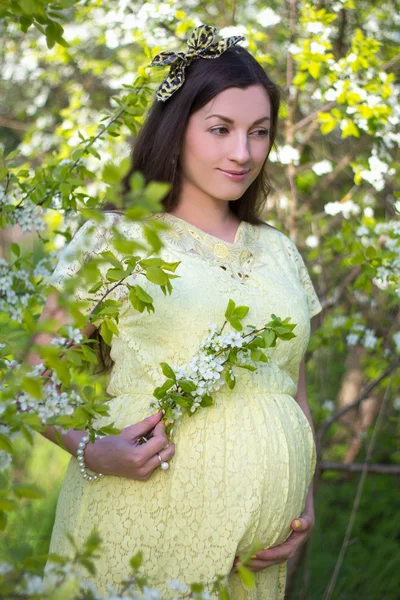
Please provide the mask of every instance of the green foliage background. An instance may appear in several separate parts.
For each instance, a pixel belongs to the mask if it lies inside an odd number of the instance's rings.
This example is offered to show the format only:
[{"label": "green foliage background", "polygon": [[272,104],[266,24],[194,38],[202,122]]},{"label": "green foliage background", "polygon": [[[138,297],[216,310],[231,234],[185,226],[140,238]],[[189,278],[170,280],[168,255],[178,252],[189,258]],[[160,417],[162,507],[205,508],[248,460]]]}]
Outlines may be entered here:
[{"label": "green foliage background", "polygon": [[[398,222],[398,139],[395,132],[399,119],[398,94],[399,23],[397,3],[337,1],[331,2],[270,2],[266,13],[265,2],[183,2],[146,3],[62,0],[54,4],[39,0],[3,2],[0,8],[0,69],[3,74],[0,96],[1,186],[14,197],[12,209],[1,208],[1,223],[5,232],[12,225],[16,204],[26,197],[46,209],[46,234],[22,238],[21,247],[35,263],[59,244],[59,234],[68,240],[75,229],[103,199],[117,200],[117,183],[126,166],[130,140],[134,137],[164,72],[146,68],[158,51],[181,48],[194,26],[211,22],[227,34],[240,33],[246,36],[249,49],[285,92],[280,113],[281,124],[276,155],[272,155],[270,172],[275,186],[264,217],[293,238],[306,259],[325,310],[314,331],[307,356],[309,402],[317,431],[330,414],[326,401],[338,408],[338,394],[349,370],[347,360],[356,350],[346,340],[358,324],[373,331],[378,341],[373,348],[358,340],[363,384],[375,379],[397,358],[394,336],[399,330],[398,278],[400,270],[398,228],[389,233],[383,227]],[[399,479],[382,475],[369,475],[333,599],[397,599],[400,580],[399,552],[400,526],[396,517]],[[14,467],[9,481],[38,484],[46,494],[37,500],[23,499],[9,515],[9,524],[0,541],[0,563],[47,551],[58,492],[69,456],[36,434],[33,447],[21,439],[15,441]],[[325,471],[316,487],[316,523],[310,549],[296,574],[290,598],[321,599],[339,553],[360,476]],[[371,461],[400,466],[398,441],[400,376],[396,370],[390,400]],[[352,432],[338,419],[327,432],[320,460],[342,462],[348,450]],[[30,305],[32,321],[40,315],[44,287],[37,281],[37,292]],[[14,323],[11,330],[21,348],[30,331],[26,315],[25,329]],[[363,461],[373,424],[364,434],[357,462]],[[9,318],[3,310],[0,319],[0,337],[9,335]],[[323,161],[331,162],[332,170],[320,175],[312,168]],[[387,383],[386,379],[373,390],[380,404]],[[376,277],[385,273],[387,286],[378,286]],[[16,260],[5,240],[3,255]],[[288,151],[297,151],[297,159],[287,159]],[[352,201],[347,216],[342,206]],[[146,202],[156,204],[150,193]]]}]

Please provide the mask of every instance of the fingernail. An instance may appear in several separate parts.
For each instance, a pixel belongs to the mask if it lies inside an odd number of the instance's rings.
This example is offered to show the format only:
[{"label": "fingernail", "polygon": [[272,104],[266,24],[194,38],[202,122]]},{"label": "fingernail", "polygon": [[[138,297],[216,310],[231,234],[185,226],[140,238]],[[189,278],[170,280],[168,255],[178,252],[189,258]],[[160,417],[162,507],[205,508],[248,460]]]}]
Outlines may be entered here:
[{"label": "fingernail", "polygon": [[296,519],[295,522],[295,526],[297,529],[301,527],[301,523],[299,519]]}]

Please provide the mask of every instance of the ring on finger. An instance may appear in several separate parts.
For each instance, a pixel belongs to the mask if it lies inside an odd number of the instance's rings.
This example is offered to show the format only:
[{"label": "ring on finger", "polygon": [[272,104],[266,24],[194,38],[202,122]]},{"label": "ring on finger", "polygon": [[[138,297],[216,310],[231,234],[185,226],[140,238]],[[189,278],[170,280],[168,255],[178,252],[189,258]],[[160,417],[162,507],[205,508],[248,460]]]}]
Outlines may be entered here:
[{"label": "ring on finger", "polygon": [[169,463],[163,460],[158,452],[157,455],[160,461],[160,465],[161,469],[166,470],[169,468]]}]

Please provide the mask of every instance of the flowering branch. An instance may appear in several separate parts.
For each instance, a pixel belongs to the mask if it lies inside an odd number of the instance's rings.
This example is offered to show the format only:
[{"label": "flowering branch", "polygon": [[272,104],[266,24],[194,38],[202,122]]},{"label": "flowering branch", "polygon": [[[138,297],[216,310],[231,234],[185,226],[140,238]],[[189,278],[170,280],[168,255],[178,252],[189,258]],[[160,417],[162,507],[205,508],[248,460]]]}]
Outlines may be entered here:
[{"label": "flowering branch", "polygon": [[[241,321],[248,313],[250,307],[237,305],[230,298],[225,314],[225,320],[219,332],[216,324],[209,324],[208,334],[200,343],[199,350],[185,367],[160,363],[163,373],[167,378],[163,384],[155,389],[153,394],[157,401],[150,402],[150,408],[160,410],[164,413],[167,437],[171,439],[175,426],[185,412],[191,417],[200,407],[204,408],[213,405],[212,393],[218,390],[226,383],[230,389],[235,388],[237,369],[245,369],[253,372],[257,370],[258,363],[267,363],[269,359],[262,350],[276,345],[276,339],[289,340],[295,337],[293,330],[296,325],[289,322],[290,318],[283,320],[272,314],[272,320],[259,329],[252,325],[247,325],[248,332],[244,333]],[[235,331],[222,336],[223,329],[228,322]],[[142,437],[139,443],[146,443],[148,437]]]}]

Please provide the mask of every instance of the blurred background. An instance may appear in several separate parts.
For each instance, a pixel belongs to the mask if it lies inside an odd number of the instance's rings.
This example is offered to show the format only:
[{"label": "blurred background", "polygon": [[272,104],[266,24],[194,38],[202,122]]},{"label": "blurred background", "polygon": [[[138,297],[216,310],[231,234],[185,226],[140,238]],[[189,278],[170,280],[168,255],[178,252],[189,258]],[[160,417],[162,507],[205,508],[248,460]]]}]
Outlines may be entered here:
[{"label": "blurred background", "polygon": [[[66,0],[54,5],[37,0],[2,3],[0,10],[0,205],[1,211],[0,342],[11,327],[18,332],[26,294],[15,272],[11,244],[17,243],[29,259],[23,267],[40,279],[52,272],[59,249],[96,205],[113,194],[122,163],[166,70],[147,67],[158,51],[183,50],[193,28],[203,23],[215,25],[222,36],[244,34],[248,48],[283,92],[277,143],[269,157],[268,171],[273,186],[263,218],[291,237],[302,253],[324,309],[313,321],[314,328],[307,355],[308,396],[317,435],[319,462],[315,479],[316,524],[310,541],[289,563],[287,599],[397,600],[400,587],[400,525],[398,517],[399,480],[400,354],[399,300],[400,296],[399,155],[399,3],[367,1],[302,2],[241,0],[158,2]],[[33,445],[18,436],[12,464],[7,449],[0,445],[0,492],[7,480],[36,483],[45,492],[38,498],[25,498],[8,514],[8,525],[0,539],[0,563],[47,552],[57,499],[69,455],[37,434]],[[31,311],[37,318],[44,300],[41,286],[30,292]],[[134,80],[139,77],[144,88],[140,95],[135,93]]]}]

